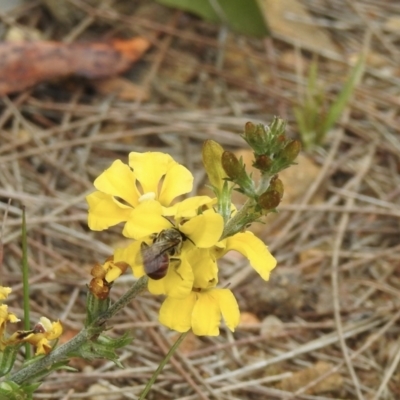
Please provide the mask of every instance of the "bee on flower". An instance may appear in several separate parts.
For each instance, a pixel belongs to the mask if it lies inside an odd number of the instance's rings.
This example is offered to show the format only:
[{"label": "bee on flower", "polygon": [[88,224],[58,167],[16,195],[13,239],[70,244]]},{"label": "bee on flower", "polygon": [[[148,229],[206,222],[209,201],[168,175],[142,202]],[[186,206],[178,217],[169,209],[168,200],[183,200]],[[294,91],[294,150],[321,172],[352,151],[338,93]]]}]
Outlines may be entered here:
[{"label": "bee on flower", "polygon": [[[218,212],[217,199],[206,196],[195,196],[179,201],[179,196],[189,192],[192,188],[193,177],[189,171],[166,154],[155,152],[129,154],[129,166],[117,160],[95,180],[95,186],[98,190],[87,197],[89,208],[89,227],[94,230],[104,230],[123,221],[124,225],[122,232],[125,237],[133,239],[132,243],[124,248],[114,250],[113,263],[129,264],[135,277],[148,276],[148,291],[153,294],[166,296],[160,311],[160,322],[172,329],[182,332],[192,329],[197,335],[218,335],[221,316],[232,331],[239,323],[239,309],[233,293],[228,288],[218,288],[218,259],[233,249],[243,254],[263,279],[268,279],[270,271],[275,267],[276,261],[262,241],[249,232],[243,231],[224,237],[224,229],[234,209],[231,203],[224,205],[225,214]],[[225,176],[220,166],[213,180],[219,179],[217,192],[221,196]],[[103,285],[99,290],[103,290],[109,285]]]}]

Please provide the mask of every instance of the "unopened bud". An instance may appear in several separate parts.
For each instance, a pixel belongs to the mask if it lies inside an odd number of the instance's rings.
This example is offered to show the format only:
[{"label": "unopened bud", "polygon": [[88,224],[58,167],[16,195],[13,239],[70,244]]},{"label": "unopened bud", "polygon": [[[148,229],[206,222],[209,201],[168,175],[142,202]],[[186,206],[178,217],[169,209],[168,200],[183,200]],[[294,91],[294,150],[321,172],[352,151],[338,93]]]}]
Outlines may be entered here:
[{"label": "unopened bud", "polygon": [[221,164],[221,158],[224,151],[221,145],[216,142],[212,140],[206,140],[203,145],[202,154],[203,163],[208,176],[210,182],[213,187],[219,189],[221,192],[224,182],[224,178],[227,177],[225,172]]},{"label": "unopened bud", "polygon": [[296,159],[301,149],[301,145],[300,141],[296,140],[292,140],[292,141],[288,143],[282,151],[281,156],[287,160],[287,161],[292,162]]},{"label": "unopened bud", "polygon": [[224,151],[221,158],[223,168],[228,177],[232,179],[232,180],[236,180],[242,176],[243,172],[243,167],[240,162],[237,158],[236,155],[229,151]]},{"label": "unopened bud", "polygon": [[285,143],[286,139],[286,136],[283,134],[279,134],[281,135],[277,136],[277,141],[281,143]]},{"label": "unopened bud", "polygon": [[257,155],[253,164],[253,167],[260,170],[261,171],[265,172],[269,170],[272,164],[272,162],[271,158],[264,154],[262,155]]},{"label": "unopened bud", "polygon": [[256,125],[255,125],[250,121],[245,124],[244,134],[247,135],[251,135],[255,132],[256,128]]},{"label": "unopened bud", "polygon": [[261,124],[255,125],[249,121],[245,126],[244,136],[242,136],[253,150],[254,150],[255,154],[262,154],[265,152],[268,141],[268,129]]},{"label": "unopened bud", "polygon": [[270,190],[268,191],[263,193],[258,199],[258,204],[265,210],[270,210],[276,208],[279,204],[281,200],[281,196],[280,193],[275,190]]},{"label": "unopened bud", "polygon": [[279,193],[281,198],[283,197],[284,191],[284,187],[283,183],[278,177],[278,175],[276,175],[271,181],[270,183],[269,190],[273,190]]}]

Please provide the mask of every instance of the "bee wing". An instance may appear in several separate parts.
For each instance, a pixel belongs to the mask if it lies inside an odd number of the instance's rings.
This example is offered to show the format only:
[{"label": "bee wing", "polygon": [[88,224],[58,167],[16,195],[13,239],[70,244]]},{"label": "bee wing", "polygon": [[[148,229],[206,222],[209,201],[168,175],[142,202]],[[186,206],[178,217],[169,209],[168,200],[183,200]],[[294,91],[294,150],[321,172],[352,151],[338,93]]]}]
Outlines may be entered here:
[{"label": "bee wing", "polygon": [[139,263],[143,264],[144,269],[147,275],[151,275],[161,270],[166,263],[168,267],[169,257],[167,252],[170,247],[170,245],[166,243],[157,242],[151,245],[149,245],[144,242],[141,245],[141,250],[139,255],[140,260]]}]

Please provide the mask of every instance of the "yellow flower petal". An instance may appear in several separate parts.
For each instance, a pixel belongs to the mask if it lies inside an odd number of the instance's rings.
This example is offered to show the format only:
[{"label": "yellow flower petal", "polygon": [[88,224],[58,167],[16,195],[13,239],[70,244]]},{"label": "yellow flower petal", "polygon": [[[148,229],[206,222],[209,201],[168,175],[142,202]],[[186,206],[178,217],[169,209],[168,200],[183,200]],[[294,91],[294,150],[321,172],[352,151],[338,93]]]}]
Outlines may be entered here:
[{"label": "yellow flower petal", "polygon": [[148,285],[149,292],[156,295],[164,294],[172,298],[186,298],[192,290],[194,278],[192,268],[188,261],[184,252],[181,257],[181,259],[171,260],[168,269],[167,274],[164,278],[157,280],[150,279]]},{"label": "yellow flower petal", "polygon": [[12,289],[8,287],[4,287],[0,286],[0,300],[5,300],[12,291]]},{"label": "yellow flower petal", "polygon": [[239,323],[240,319],[240,313],[238,304],[232,292],[228,289],[215,289],[210,291],[210,295],[219,303],[220,310],[226,325],[229,329],[233,332]]},{"label": "yellow flower petal", "polygon": [[100,231],[115,225],[128,219],[132,209],[127,207],[122,207],[115,202],[111,196],[97,191],[90,194],[86,197],[89,206],[88,223],[90,229],[96,231]]},{"label": "yellow flower petal", "polygon": [[36,356],[41,355],[45,355],[51,352],[51,346],[46,338],[43,338],[40,340],[35,344],[34,345],[36,346],[36,350],[35,354]]},{"label": "yellow flower petal", "polygon": [[192,311],[196,301],[196,297],[195,293],[191,292],[187,297],[183,299],[179,299],[167,297],[163,303],[160,309],[159,315],[159,319],[160,323],[173,330],[180,332],[184,332],[188,331],[191,327],[192,323]]},{"label": "yellow flower petal", "polygon": [[106,194],[123,199],[127,203],[134,207],[138,204],[138,199],[140,195],[136,186],[135,175],[129,167],[120,160],[115,160],[111,166],[100,175],[94,182],[94,186],[100,191]]},{"label": "yellow flower petal", "polygon": [[147,152],[143,153],[131,152],[129,155],[129,166],[132,168],[137,180],[139,181],[143,191],[143,194],[150,192],[156,193],[158,198],[159,190],[159,184],[162,178],[167,172],[171,165],[176,164],[170,155],[159,152]]},{"label": "yellow flower petal", "polygon": [[196,293],[197,297],[197,300],[193,308],[192,317],[192,329],[194,334],[201,336],[219,336],[219,327],[221,316],[218,302],[211,294],[212,291],[209,292],[209,291]]},{"label": "yellow flower petal", "polygon": [[187,236],[191,240],[192,240],[196,247],[203,248],[207,248],[215,245],[220,238],[223,231],[224,222],[223,221],[223,217],[219,214],[215,213],[214,210],[207,210],[202,214],[197,216],[179,226],[179,230]]},{"label": "yellow flower petal", "polygon": [[159,201],[164,205],[169,205],[177,197],[183,194],[188,193],[192,190],[193,184],[193,176],[189,170],[183,166],[178,164],[174,164],[167,171],[163,181],[159,197]]},{"label": "yellow flower petal", "polygon": [[8,321],[12,323],[15,323],[20,321],[19,317],[18,319],[15,314],[9,313],[8,316]]},{"label": "yellow flower petal", "polygon": [[226,245],[225,249],[222,253],[222,255],[231,250],[236,250],[245,256],[249,261],[251,265],[260,275],[264,280],[268,280],[271,271],[276,265],[276,259],[271,254],[263,242],[259,239],[250,231],[236,234],[233,236],[226,239]]},{"label": "yellow flower petal", "polygon": [[218,267],[214,258],[210,253],[209,249],[200,249],[193,247],[188,253],[188,258],[190,263],[193,270],[194,278],[193,287],[197,289],[206,289],[217,286],[218,281]]},{"label": "yellow flower petal", "polygon": [[106,274],[105,279],[108,283],[114,282],[122,273],[121,269],[117,267],[113,267],[109,269]]},{"label": "yellow flower petal", "polygon": [[167,219],[162,216],[162,208],[159,202],[155,200],[148,200],[141,203],[133,210],[131,212],[130,217],[125,226],[123,232],[124,236],[138,240],[146,236],[159,232],[164,229],[167,229],[172,227],[171,223]]},{"label": "yellow flower petal", "polygon": [[[59,320],[55,322],[53,322],[51,323],[51,327],[49,331],[47,332],[46,337],[49,340],[53,340],[62,335],[63,329],[62,325]],[[44,318],[43,316],[40,320],[42,323],[42,318]]]},{"label": "yellow flower petal", "polygon": [[214,200],[207,196],[195,196],[186,199],[176,204],[175,207],[176,210],[174,215],[176,219],[185,218],[191,218],[195,217],[198,213],[198,209],[202,206],[212,202]]},{"label": "yellow flower petal", "polygon": [[140,254],[141,242],[139,241],[135,241],[128,246],[124,248],[117,248],[114,252],[114,263],[123,262],[127,263],[131,268],[134,276],[139,278],[145,274],[141,260]]}]

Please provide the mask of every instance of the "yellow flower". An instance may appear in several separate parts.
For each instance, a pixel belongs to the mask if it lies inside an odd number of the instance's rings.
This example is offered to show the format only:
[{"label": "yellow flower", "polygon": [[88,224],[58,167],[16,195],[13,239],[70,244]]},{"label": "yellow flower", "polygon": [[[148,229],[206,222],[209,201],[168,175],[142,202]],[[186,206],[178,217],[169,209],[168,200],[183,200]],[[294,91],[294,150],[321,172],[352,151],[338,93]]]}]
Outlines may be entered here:
[{"label": "yellow flower", "polygon": [[[155,202],[147,202],[146,207],[147,214],[140,220],[136,220],[137,224],[128,233],[137,240],[124,249],[117,249],[114,253],[114,262],[127,262],[131,267],[134,275],[138,277],[142,276],[146,273],[144,263],[160,262],[160,257],[163,253],[160,243],[163,237],[163,232],[169,229],[175,229],[182,234],[182,243],[178,253],[169,257],[169,266],[165,276],[161,279],[149,279],[148,289],[153,294],[163,294],[178,298],[186,297],[191,291],[196,280],[211,281],[214,287],[217,281],[217,271],[214,254],[202,253],[201,258],[199,252],[216,245],[223,231],[223,217],[210,208],[201,214],[196,215],[198,208],[211,200],[207,196],[201,196],[188,199],[181,202],[175,210],[176,215],[175,224],[162,216],[161,206]],[[142,259],[143,252],[142,245],[143,241],[150,247],[146,250],[146,257],[147,261]],[[205,265],[208,261],[210,268],[203,268],[203,273],[196,265]],[[198,287],[208,287],[203,284]],[[157,246],[160,250],[156,251]]]},{"label": "yellow flower", "polygon": [[264,243],[250,232],[246,231],[232,236],[219,242],[212,248],[201,249],[194,247],[188,251],[187,256],[194,274],[192,291],[185,297],[176,297],[168,296],[162,305],[159,316],[160,322],[171,329],[182,332],[192,329],[196,335],[202,335],[215,336],[219,334],[219,323],[222,315],[228,328],[233,331],[239,322],[239,309],[234,295],[227,289],[214,288],[218,283],[216,259],[220,258],[230,250],[236,250],[249,259],[250,263],[263,279],[268,280],[270,272],[276,265],[276,260],[269,252]]},{"label": "yellow flower", "polygon": [[17,331],[8,339],[7,344],[14,344],[23,342],[27,342],[36,347],[35,355],[48,354],[52,349],[50,341],[56,339],[61,335],[63,330],[60,322],[51,322],[47,317],[41,317],[39,321],[36,325],[33,330],[27,331]]},{"label": "yellow flower", "polygon": [[5,334],[7,322],[14,323],[21,321],[13,314],[8,312],[8,306],[3,304],[1,305],[0,306],[0,351],[3,351],[5,347],[8,343],[8,341],[5,336]]},{"label": "yellow flower", "polygon": [[111,255],[103,264],[96,263],[91,270],[92,279],[89,284],[89,289],[91,293],[95,296],[100,299],[106,299],[109,295],[112,284],[117,278],[125,272],[129,265],[123,262],[115,263]]},{"label": "yellow flower", "polygon": [[221,257],[231,250],[235,250],[239,252],[249,260],[250,264],[264,280],[268,280],[271,272],[275,267],[277,263],[276,259],[271,254],[265,244],[250,231],[244,231],[236,234],[220,242],[215,246],[214,251],[215,256],[217,259]]},{"label": "yellow flower", "polygon": [[0,286],[0,300],[5,300],[11,292],[12,290],[11,288],[7,287]]},{"label": "yellow flower", "polygon": [[[0,351],[4,350],[4,348],[7,344],[7,340],[5,337],[6,327],[8,322],[15,323],[21,321],[13,314],[8,312],[8,306],[4,304],[0,304]],[[11,292],[12,288],[0,286],[0,300],[5,300]]]},{"label": "yellow flower", "polygon": [[213,289],[193,291],[185,298],[177,299],[168,296],[161,307],[159,315],[159,321],[164,325],[171,329],[181,332],[185,332],[192,328],[194,334],[201,336],[205,335],[210,336],[215,336],[219,335],[219,327],[222,316],[228,328],[233,331],[239,322],[240,314],[238,305],[235,298],[230,290],[213,288]]},{"label": "yellow flower", "polygon": [[169,215],[168,210],[175,198],[191,191],[193,183],[193,177],[189,170],[176,162],[167,154],[156,152],[139,153],[133,152],[129,154],[129,166],[118,159],[94,181],[94,185],[98,191],[92,193],[86,197],[89,207],[88,222],[90,229],[98,231],[103,230],[122,222],[127,222],[125,228],[129,230],[129,224],[135,224],[134,217],[132,220],[132,211],[136,210],[136,216],[141,214],[141,208],[147,201],[156,200],[163,208],[163,215]]}]

